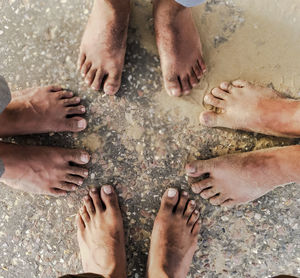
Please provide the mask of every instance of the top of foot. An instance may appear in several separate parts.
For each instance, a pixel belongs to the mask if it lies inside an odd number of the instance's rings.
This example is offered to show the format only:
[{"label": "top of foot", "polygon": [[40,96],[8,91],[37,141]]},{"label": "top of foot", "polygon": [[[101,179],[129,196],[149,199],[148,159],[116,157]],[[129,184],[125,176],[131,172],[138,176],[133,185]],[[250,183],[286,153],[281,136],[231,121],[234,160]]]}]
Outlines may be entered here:
[{"label": "top of foot", "polygon": [[126,272],[126,260],[124,235],[122,218],[116,194],[111,186],[107,185],[102,187],[100,190],[96,189],[92,189],[84,199],[84,204],[77,216],[78,235],[78,239],[82,260],[83,268],[86,273],[92,273],[101,275],[106,278],[123,278],[127,277]]},{"label": "top of foot", "polygon": [[5,171],[0,181],[4,181],[8,185],[16,189],[37,194],[46,194],[56,196],[66,195],[67,192],[76,191],[78,187],[83,185],[84,180],[88,175],[88,170],[83,167],[85,165],[89,162],[90,158],[89,154],[84,151],[51,147],[35,146],[23,146],[12,144],[0,143],[0,157],[4,164]]},{"label": "top of foot", "polygon": [[63,90],[60,86],[48,86],[46,87],[42,87],[23,90],[12,93],[12,99],[10,103],[0,115],[0,136],[7,136],[42,133],[55,132],[65,132],[63,131],[78,132],[83,130],[87,127],[87,123],[84,118],[77,116],[85,113],[85,107],[80,104],[80,97],[74,97],[72,92]]},{"label": "top of foot", "polygon": [[214,89],[204,98],[204,102],[209,105],[221,109],[220,113],[210,111],[206,111],[201,114],[200,120],[203,125],[213,127],[224,127],[249,131],[270,135],[286,137],[300,137],[300,101],[284,98],[279,95],[279,93],[272,89],[254,85],[246,81],[240,80],[236,80],[231,83],[225,82],[221,83],[219,87]]},{"label": "top of foot", "polygon": [[128,29],[130,8],[130,4],[129,0],[109,0],[105,1],[101,0],[95,0],[92,11],[83,36],[80,48],[80,52],[78,62],[78,66],[87,84],[95,90],[99,90],[103,87],[104,92],[109,95],[114,95],[120,88],[122,72],[126,48],[127,33]]},{"label": "top of foot", "polygon": [[195,200],[190,200],[186,192],[179,193],[176,189],[170,187],[164,194],[162,198],[161,206],[155,221],[151,237],[151,243],[148,261],[148,278],[167,277],[180,278],[184,278],[187,276],[193,256],[197,247],[198,234],[200,229],[199,218],[199,212],[196,208]]},{"label": "top of foot", "polygon": [[164,85],[169,95],[174,96],[180,96],[189,94],[193,88],[198,84],[201,77],[206,70],[206,67],[202,57],[202,48],[200,38],[192,17],[190,8],[186,8],[177,3],[173,0],[154,0],[154,20],[157,45],[159,52],[164,81]]}]

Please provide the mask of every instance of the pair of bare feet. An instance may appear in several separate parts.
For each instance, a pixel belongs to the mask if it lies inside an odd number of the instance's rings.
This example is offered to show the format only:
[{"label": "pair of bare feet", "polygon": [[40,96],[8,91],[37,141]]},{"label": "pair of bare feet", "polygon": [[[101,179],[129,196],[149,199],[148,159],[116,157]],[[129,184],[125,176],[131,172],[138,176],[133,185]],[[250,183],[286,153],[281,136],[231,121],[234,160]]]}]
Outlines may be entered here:
[{"label": "pair of bare feet", "polygon": [[[113,95],[119,90],[120,86],[126,48],[127,35],[130,13],[130,0],[95,0],[89,20],[81,42],[80,51],[78,62],[78,67],[87,84],[95,90],[99,90],[103,87],[104,92],[109,95]],[[199,36],[192,17],[190,8],[186,8],[177,3],[173,0],[155,0],[153,4],[154,8],[153,10],[157,45],[159,52],[165,88],[170,95],[175,96],[188,95],[192,88],[197,85],[206,68],[202,56],[202,48]]]},{"label": "pair of bare feet", "polygon": [[[200,194],[204,199],[208,199],[211,204],[215,205],[230,206],[255,200],[280,185],[295,182],[300,183],[300,145],[276,148],[226,156],[207,160],[194,161],[186,165],[186,171],[194,192]],[[218,109],[203,112],[200,117],[200,122],[204,125],[210,127],[223,127],[249,131],[283,137],[300,137],[300,101],[282,97],[276,90],[254,85],[246,81],[238,80],[231,83],[225,82],[221,83],[219,87],[214,89],[204,97],[204,103]]]},{"label": "pair of bare feet", "polygon": [[[25,146],[21,146],[13,144],[0,143],[0,158],[4,164],[5,170],[1,180],[11,187],[25,191],[39,194],[60,195],[64,195],[70,191],[74,191],[83,184],[84,178],[88,177],[88,170],[81,166],[89,162],[90,156],[86,151],[57,148]],[[72,92],[63,90],[60,86],[49,86],[48,87],[29,89],[12,93],[12,101],[0,115],[0,137],[29,134],[37,133],[60,132],[64,131],[77,132],[84,130],[87,125],[86,120],[80,116],[85,113],[85,107],[80,104],[80,98],[74,96]]]},{"label": "pair of bare feet", "polygon": [[[100,190],[96,189],[92,189],[84,199],[84,204],[77,215],[78,239],[84,272],[89,273],[98,274],[104,277],[117,278],[127,277],[126,270],[126,259],[125,244],[122,218],[116,194],[111,186],[103,186]],[[166,277],[183,278],[187,276],[192,259],[197,247],[197,241],[200,228],[199,210],[197,208],[194,200],[190,200],[188,194],[184,192],[179,193],[176,189],[170,188],[163,195],[160,209],[154,223],[151,239],[151,243],[147,268],[147,277],[162,278]]]}]

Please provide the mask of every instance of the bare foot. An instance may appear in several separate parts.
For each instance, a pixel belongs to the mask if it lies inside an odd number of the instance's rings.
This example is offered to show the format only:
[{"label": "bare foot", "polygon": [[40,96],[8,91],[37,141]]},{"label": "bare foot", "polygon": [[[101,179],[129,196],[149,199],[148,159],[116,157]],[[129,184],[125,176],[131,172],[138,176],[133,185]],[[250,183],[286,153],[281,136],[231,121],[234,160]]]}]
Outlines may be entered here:
[{"label": "bare foot", "polygon": [[186,192],[179,193],[176,189],[170,188],[164,194],[162,198],[161,206],[155,221],[152,233],[150,250],[149,254],[147,272],[148,278],[155,278],[160,277],[185,278],[188,273],[192,259],[197,247],[198,234],[200,229],[199,218],[199,211],[196,209],[195,200],[189,200],[188,195]]},{"label": "bare foot", "polygon": [[120,278],[127,277],[126,272],[126,260],[123,224],[121,213],[118,203],[117,196],[111,186],[103,186],[99,192],[97,189],[92,189],[84,199],[84,204],[77,216],[78,235],[78,239],[82,260],[84,272],[98,274],[106,278]]},{"label": "bare foot", "polygon": [[221,109],[220,113],[209,111],[203,112],[200,117],[200,121],[203,125],[213,127],[224,127],[249,131],[278,136],[291,137],[300,137],[300,101],[284,98],[279,95],[279,93],[274,90],[251,84],[246,81],[238,80],[231,83],[225,82],[221,83],[219,88],[214,88],[204,99],[205,103]]},{"label": "bare foot", "polygon": [[288,147],[274,148],[246,153],[229,155],[212,159],[194,161],[186,165],[186,170],[187,174],[190,178],[192,189],[195,193],[199,193],[202,198],[208,199],[211,204],[215,205],[230,206],[250,202],[262,196],[280,185],[295,182],[300,183],[300,146],[290,146]]},{"label": "bare foot", "polygon": [[86,120],[75,115],[85,114],[85,108],[83,105],[79,105],[80,101],[80,97],[73,97],[73,92],[65,91],[60,87],[56,86],[49,86],[47,87],[33,88],[15,92],[12,93],[12,100],[0,116],[0,136],[8,136],[28,134],[38,133],[59,132],[67,131],[76,132],[84,130],[87,125]]},{"label": "bare foot", "polygon": [[6,184],[16,189],[37,194],[64,195],[69,191],[74,191],[83,184],[84,178],[88,177],[88,170],[78,166],[88,164],[90,158],[89,154],[83,151],[50,147],[28,146],[23,146],[12,144],[0,143],[0,158],[3,162],[5,167],[5,171],[1,179]]},{"label": "bare foot", "polygon": [[109,95],[113,95],[120,89],[122,71],[123,67],[126,48],[127,33],[128,29],[130,9],[130,0],[95,0],[89,20],[81,42],[78,66],[87,84],[95,90],[100,90],[101,86],[103,85],[104,92]]},{"label": "bare foot", "polygon": [[169,95],[174,96],[188,95],[192,88],[197,85],[206,68],[202,56],[202,48],[199,35],[193,20],[190,8],[186,8],[172,0],[154,0],[154,14],[156,39],[159,52],[165,87]]}]

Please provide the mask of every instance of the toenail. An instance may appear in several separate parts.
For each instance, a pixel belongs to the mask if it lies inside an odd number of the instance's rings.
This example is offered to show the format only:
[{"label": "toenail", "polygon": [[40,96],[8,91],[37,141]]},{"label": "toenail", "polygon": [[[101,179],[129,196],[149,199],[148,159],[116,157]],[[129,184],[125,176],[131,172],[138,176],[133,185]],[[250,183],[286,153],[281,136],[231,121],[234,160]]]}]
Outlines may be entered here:
[{"label": "toenail", "polygon": [[[85,154],[82,154],[81,157],[81,161],[84,163],[88,163],[89,161],[89,155]],[[86,170],[85,174],[87,172]]]},{"label": "toenail", "polygon": [[85,196],[84,198],[87,202],[89,200],[89,196]]},{"label": "toenail", "polygon": [[184,91],[183,93],[184,95],[188,95],[190,93],[189,89],[188,91]]},{"label": "toenail", "polygon": [[82,107],[81,110],[83,112],[85,112],[85,107]]},{"label": "toenail", "polygon": [[78,97],[74,100],[78,102],[80,101],[80,98]]},{"label": "toenail", "polygon": [[193,207],[195,205],[195,201],[193,200],[191,200],[190,203]]},{"label": "toenail", "polygon": [[115,92],[115,87],[114,87],[110,85],[109,85],[105,87],[105,93],[111,95],[109,94],[114,94]]},{"label": "toenail", "polygon": [[209,101],[209,96],[207,94],[204,98],[205,103],[206,102]]},{"label": "toenail", "polygon": [[79,121],[78,122],[78,128],[85,128],[86,125],[86,121],[85,120],[81,120]]},{"label": "toenail", "polygon": [[171,198],[175,197],[177,193],[177,190],[173,188],[169,188],[171,189],[168,189],[168,197]]},{"label": "toenail", "polygon": [[188,165],[186,168],[186,172],[190,174],[194,174],[196,172],[196,168],[193,166]]},{"label": "toenail", "polygon": [[177,89],[172,89],[170,90],[172,95],[175,96],[176,96],[180,95],[180,91]]},{"label": "toenail", "polygon": [[86,176],[87,177],[89,173],[88,171],[84,171],[84,176]]},{"label": "toenail", "polygon": [[183,196],[187,196],[189,194],[187,192],[183,191],[182,194]]},{"label": "toenail", "polygon": [[93,193],[97,193],[98,189],[97,191],[97,188],[92,188],[91,191]]},{"label": "toenail", "polygon": [[200,211],[196,210],[193,212],[197,215],[200,213],[198,212]]},{"label": "toenail", "polygon": [[75,186],[73,186],[72,189],[74,191],[78,188]]},{"label": "toenail", "polygon": [[81,181],[80,179],[78,183],[80,184],[78,185],[80,185],[84,184],[83,183],[82,179]]},{"label": "toenail", "polygon": [[106,192],[104,193],[108,195],[112,193],[112,189],[111,186],[107,185],[105,186],[103,186],[103,191]]}]

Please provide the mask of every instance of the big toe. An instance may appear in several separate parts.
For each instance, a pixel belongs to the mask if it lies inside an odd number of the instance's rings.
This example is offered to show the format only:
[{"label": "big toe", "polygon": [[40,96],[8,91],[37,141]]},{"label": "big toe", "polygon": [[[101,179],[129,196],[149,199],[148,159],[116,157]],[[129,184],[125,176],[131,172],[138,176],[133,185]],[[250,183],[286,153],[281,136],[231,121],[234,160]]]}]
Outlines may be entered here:
[{"label": "big toe", "polygon": [[73,117],[71,118],[67,118],[66,121],[66,130],[64,131],[78,132],[82,131],[87,128],[87,124],[86,120],[80,117]]},{"label": "big toe", "polygon": [[209,127],[213,127],[217,126],[218,122],[218,117],[220,116],[216,113],[212,111],[205,111],[200,114],[200,123],[205,126]]},{"label": "big toe", "polygon": [[178,202],[179,196],[178,190],[174,188],[170,188],[166,190],[162,198],[160,210],[160,213],[167,213],[169,214],[173,212]]},{"label": "big toe", "polygon": [[121,81],[121,72],[112,72],[111,74],[110,72],[104,84],[104,88],[103,89],[105,94],[109,95],[113,95],[117,93],[120,87]]},{"label": "big toe", "polygon": [[106,186],[102,186],[101,191],[101,200],[103,201],[106,210],[113,213],[117,213],[121,211],[120,210],[117,195],[113,188],[109,185],[104,185]]},{"label": "big toe", "polygon": [[181,96],[182,92],[181,86],[179,81],[179,77],[174,75],[175,76],[171,76],[164,78],[164,85],[167,92],[170,96]]}]

